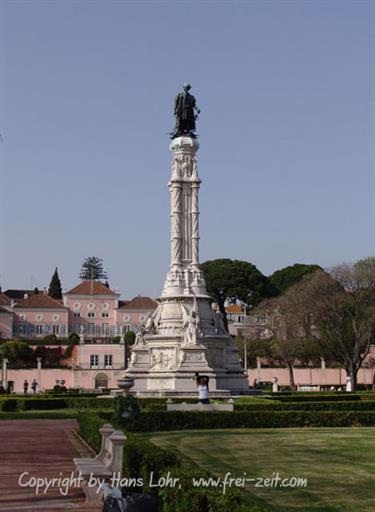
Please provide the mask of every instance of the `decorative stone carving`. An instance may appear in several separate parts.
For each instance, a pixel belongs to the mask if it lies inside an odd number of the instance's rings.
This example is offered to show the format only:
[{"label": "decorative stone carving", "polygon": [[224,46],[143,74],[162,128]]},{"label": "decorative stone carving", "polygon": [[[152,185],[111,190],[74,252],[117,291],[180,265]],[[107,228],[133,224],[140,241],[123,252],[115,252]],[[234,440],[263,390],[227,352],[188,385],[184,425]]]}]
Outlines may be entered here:
[{"label": "decorative stone carving", "polygon": [[150,369],[155,370],[173,370],[176,366],[176,361],[175,350],[166,348],[167,349],[156,349],[152,348],[150,356]]}]

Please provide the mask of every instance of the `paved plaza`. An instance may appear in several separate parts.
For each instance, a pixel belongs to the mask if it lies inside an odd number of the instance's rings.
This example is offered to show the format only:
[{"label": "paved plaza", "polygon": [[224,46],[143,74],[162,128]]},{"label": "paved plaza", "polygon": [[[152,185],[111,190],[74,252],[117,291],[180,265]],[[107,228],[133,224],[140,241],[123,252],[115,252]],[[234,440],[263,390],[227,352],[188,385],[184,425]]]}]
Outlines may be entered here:
[{"label": "paved plaza", "polygon": [[[56,477],[70,477],[74,469],[73,458],[81,455],[90,456],[80,442],[74,435],[74,431],[79,426],[75,420],[0,420],[0,508],[1,512],[16,511],[43,511],[41,512],[64,510],[76,511],[81,510],[99,511],[98,508],[88,508],[83,505],[85,497],[81,488],[72,486],[66,496],[62,495],[58,487],[50,488],[46,494],[40,493],[35,495],[35,488],[22,487],[18,484],[21,473],[28,472],[33,477],[51,478]],[[27,481],[28,477],[24,477],[23,482]]]}]

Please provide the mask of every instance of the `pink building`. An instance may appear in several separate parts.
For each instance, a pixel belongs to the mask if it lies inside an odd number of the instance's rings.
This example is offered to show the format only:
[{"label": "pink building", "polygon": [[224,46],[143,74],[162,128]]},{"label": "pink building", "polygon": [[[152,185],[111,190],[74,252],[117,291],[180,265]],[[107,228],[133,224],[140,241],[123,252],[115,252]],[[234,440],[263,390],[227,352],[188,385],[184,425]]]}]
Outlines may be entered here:
[{"label": "pink building", "polygon": [[11,309],[11,300],[4,294],[0,293],[0,338],[8,338],[12,336],[13,332],[13,322],[14,314]]},{"label": "pink building", "polygon": [[69,333],[73,332],[78,334],[83,333],[85,337],[105,338],[119,335],[116,323],[118,305],[118,301],[120,294],[116,293],[100,282],[93,280],[88,280],[82,282],[68,292],[64,294],[63,299],[64,306],[69,310]]},{"label": "pink building", "polygon": [[59,337],[66,337],[68,334],[68,309],[62,303],[44,294],[34,294],[15,304],[12,309],[15,313],[14,322],[13,336],[30,338],[31,337],[42,337],[53,334]]},{"label": "pink building", "polygon": [[116,322],[120,332],[123,333],[129,331],[138,332],[139,325],[145,322],[147,318],[147,316],[157,308],[157,303],[148,297],[137,296],[130,301],[120,301],[117,313],[117,318]]}]

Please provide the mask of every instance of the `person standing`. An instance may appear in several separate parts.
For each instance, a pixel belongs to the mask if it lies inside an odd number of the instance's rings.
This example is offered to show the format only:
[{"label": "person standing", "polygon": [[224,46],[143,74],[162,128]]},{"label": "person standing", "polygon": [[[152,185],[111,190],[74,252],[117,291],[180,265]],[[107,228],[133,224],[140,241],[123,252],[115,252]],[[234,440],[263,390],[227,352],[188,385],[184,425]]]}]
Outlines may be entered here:
[{"label": "person standing", "polygon": [[31,385],[31,387],[35,396],[36,393],[36,391],[38,384],[37,382],[34,378]]},{"label": "person standing", "polygon": [[23,384],[23,388],[25,396],[28,392],[28,389],[29,385],[28,380],[27,382],[26,378]]},{"label": "person standing", "polygon": [[198,403],[207,404],[209,404],[209,389],[208,385],[209,381],[209,377],[205,376],[200,376],[199,373],[196,373],[194,379],[196,383],[198,390]]}]

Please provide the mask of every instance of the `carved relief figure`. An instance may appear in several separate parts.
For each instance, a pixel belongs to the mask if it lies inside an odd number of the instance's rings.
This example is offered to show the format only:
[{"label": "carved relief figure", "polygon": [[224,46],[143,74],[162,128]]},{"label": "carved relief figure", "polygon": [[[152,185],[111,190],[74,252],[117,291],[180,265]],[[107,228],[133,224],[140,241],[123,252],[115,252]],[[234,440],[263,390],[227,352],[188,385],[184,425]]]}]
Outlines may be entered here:
[{"label": "carved relief figure", "polygon": [[214,320],[215,330],[216,334],[227,334],[222,313],[220,311],[218,304],[213,304],[212,306],[213,310],[213,314]]},{"label": "carved relief figure", "polygon": [[196,345],[201,334],[200,329],[200,320],[198,311],[198,307],[195,295],[194,298],[194,303],[189,313],[186,307],[182,302],[181,305],[183,316],[184,342],[188,345]]},{"label": "carved relief figure", "polygon": [[142,322],[139,327],[139,330],[136,336],[134,347],[141,346],[145,346],[146,344],[144,338],[144,336],[146,333],[147,332],[144,324]]}]

